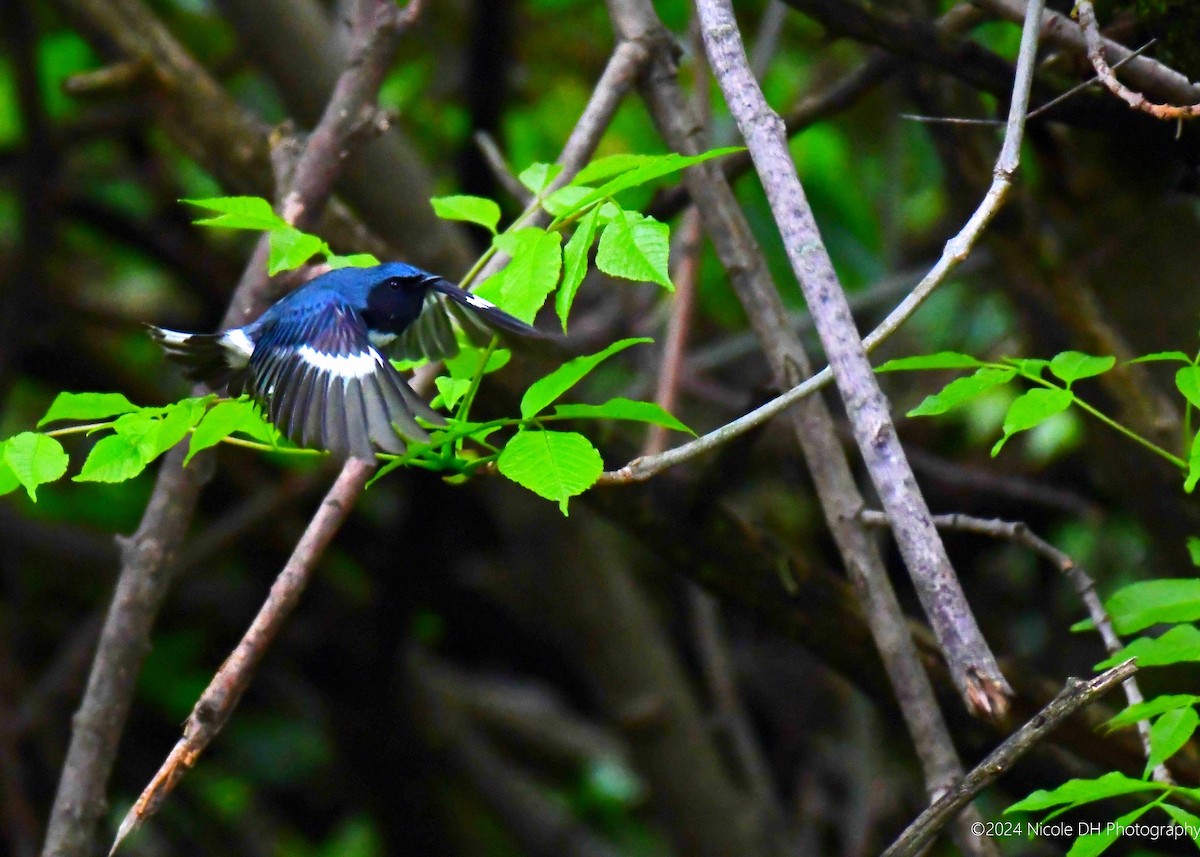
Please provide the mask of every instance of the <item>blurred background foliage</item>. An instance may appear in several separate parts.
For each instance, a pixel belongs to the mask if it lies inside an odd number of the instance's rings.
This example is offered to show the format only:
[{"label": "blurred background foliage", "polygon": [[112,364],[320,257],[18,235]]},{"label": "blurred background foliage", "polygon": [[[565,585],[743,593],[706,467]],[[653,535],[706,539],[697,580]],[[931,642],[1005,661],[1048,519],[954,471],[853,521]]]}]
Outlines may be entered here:
[{"label": "blurred background foliage", "polygon": [[[653,624],[713,731],[723,734],[696,650],[694,593],[675,567],[703,561],[709,543],[764,544],[786,563],[841,572],[793,442],[776,425],[663,479],[651,536],[621,517],[622,488],[563,523],[554,508],[498,483],[451,487],[416,471],[389,480],[368,492],[228,728],[164,812],[128,852],[366,857],[400,853],[539,854],[495,791],[512,782],[533,791],[525,810],[563,837],[539,853],[574,853],[593,838],[617,855],[681,854],[628,745],[628,728],[609,706],[590,638],[614,616],[583,626],[569,618],[610,603],[589,588],[613,569],[633,571]],[[187,390],[143,332],[145,322],[198,331],[215,327],[252,245],[246,235],[193,228],[179,200],[231,192],[182,150],[160,124],[156,97],[135,72],[127,85],[84,86],[111,58],[108,44],[47,0],[4,0],[0,44],[0,437],[31,427],[58,390],[122,391],[139,404],[169,402]],[[1017,195],[978,252],[885,349],[886,356],[955,348],[985,357],[1094,349],[1070,307],[1095,302],[1135,350],[1194,349],[1199,267],[1192,130],[1141,134],[1098,118],[1094,128],[1044,122],[1031,126]],[[488,194],[517,214],[471,137],[487,131],[516,168],[557,157],[613,46],[605,7],[591,0],[448,0],[428,3],[417,34],[406,38],[381,95],[437,192]],[[868,330],[924,272],[985,188],[1000,135],[995,127],[931,125],[902,115],[1002,116],[995,98],[920,65],[904,65],[852,106],[792,137],[792,151],[838,270]],[[0,767],[7,768],[0,852],[25,857],[39,842],[93,641],[118,567],[113,537],[137,526],[154,474],[118,485],[64,484],[44,487],[35,506],[17,492],[0,499],[0,722]],[[1105,593],[1133,579],[1186,573],[1182,536],[1194,529],[1194,510],[1156,463],[1068,413],[988,459],[1006,404],[999,392],[941,420],[900,422],[933,510],[1022,519],[1087,565]],[[875,853],[925,803],[912,751],[883,688],[827,664],[831,650],[799,645],[748,606],[726,598],[721,606],[742,701],[802,854]],[[207,679],[241,633],[329,480],[329,469],[226,449],[202,501],[179,586],[158,624],[111,785],[115,820],[154,771]],[[947,543],[989,639],[1012,669],[1055,679],[1088,672],[1101,655],[1098,641],[1065,631],[1083,612],[1066,583],[1019,549],[952,534]],[[680,418],[701,431],[717,426],[769,396],[769,376],[714,254],[704,249]],[[146,5],[245,108],[272,126],[300,112],[264,53],[240,36],[244,1],[155,0]],[[875,54],[787,9],[762,85],[782,113]],[[655,290],[595,282],[584,288],[579,327],[599,341],[648,332],[662,341],[670,304]],[[710,106],[712,143],[734,142],[736,130],[698,58],[686,1],[658,0],[655,8],[681,41],[681,76]],[[787,303],[803,327],[803,306],[757,180],[746,176],[736,188]],[[599,371],[579,400],[653,390],[658,351],[649,350]],[[599,152],[661,152],[663,145],[635,94],[625,101]],[[988,807],[1094,762],[1050,750],[1005,781]],[[946,378],[889,376],[889,395],[901,413]],[[983,22],[971,37],[1011,60],[1020,31],[1011,23]],[[737,2],[747,40],[766,39],[767,2]],[[610,431],[605,464],[619,467],[644,438]],[[691,528],[718,506],[739,529],[707,531],[698,543]],[[367,220],[400,249],[425,240],[422,234]],[[959,743],[970,763],[993,738],[965,727]],[[1076,66],[1052,57],[1045,74],[1070,82]],[[938,3],[879,3],[929,17]],[[511,392],[497,389],[482,406],[511,407]],[[1097,402],[1119,412],[1113,392],[1093,387]],[[485,235],[453,232],[475,254]],[[1001,842],[1013,854],[1052,846]],[[638,200],[653,211],[666,191]],[[1158,4],[1175,16],[1189,4]]]}]

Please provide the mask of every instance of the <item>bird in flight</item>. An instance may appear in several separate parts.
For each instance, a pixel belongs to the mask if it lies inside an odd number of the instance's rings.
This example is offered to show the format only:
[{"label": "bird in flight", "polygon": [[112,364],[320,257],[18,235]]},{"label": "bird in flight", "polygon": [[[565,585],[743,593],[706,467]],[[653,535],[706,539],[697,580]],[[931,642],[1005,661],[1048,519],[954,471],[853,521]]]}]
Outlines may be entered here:
[{"label": "bird in flight", "polygon": [[418,397],[387,358],[440,360],[457,354],[458,344],[448,316],[451,311],[462,327],[543,339],[542,333],[487,301],[438,276],[404,263],[393,262],[370,267],[348,267],[325,272],[276,302],[254,322],[216,334],[185,333],[151,326],[151,334],[170,358],[185,367],[185,375],[216,390],[227,387],[231,395],[250,394],[280,431],[301,446],[323,448],[339,458],[374,459],[376,449],[390,453],[403,453],[405,440],[426,441],[429,436],[414,417],[439,425],[445,420]]}]

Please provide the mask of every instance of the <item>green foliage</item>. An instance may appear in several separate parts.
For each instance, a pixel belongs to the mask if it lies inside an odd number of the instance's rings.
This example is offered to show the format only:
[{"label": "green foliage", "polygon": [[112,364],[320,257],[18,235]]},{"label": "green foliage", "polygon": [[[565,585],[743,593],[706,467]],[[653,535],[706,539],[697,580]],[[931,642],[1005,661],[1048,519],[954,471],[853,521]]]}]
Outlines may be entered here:
[{"label": "green foliage", "polygon": [[501,216],[500,206],[491,199],[467,195],[455,195],[435,198],[431,200],[435,213],[443,219],[471,222],[483,226],[495,235]]},{"label": "green foliage", "polygon": [[[597,267],[613,276],[672,287],[668,272],[669,232],[667,225],[619,205],[616,195],[734,149],[722,149],[689,158],[677,155],[621,155],[602,158],[587,167],[566,187],[549,191],[562,169],[554,164],[534,163],[518,176],[554,218],[546,228],[532,226],[525,215],[498,233],[502,210],[493,199],[461,195],[433,198],[433,210],[443,218],[474,223],[493,233],[492,244],[467,279],[467,284],[494,254],[506,253],[511,261],[478,287],[478,293],[523,320],[531,321],[557,289],[556,309],[565,332],[573,301],[585,277],[593,244],[598,240]],[[433,379],[438,393],[432,404],[448,412],[447,426],[432,428],[429,442],[411,444],[403,456],[380,455],[385,461],[375,479],[400,466],[416,466],[462,480],[489,463],[509,479],[558,504],[566,515],[569,499],[592,486],[604,470],[597,448],[581,433],[547,429],[543,424],[558,420],[611,419],[653,424],[690,433],[684,424],[656,404],[615,397],[601,404],[559,404],[552,415],[544,411],[606,359],[644,339],[624,339],[595,354],[570,360],[530,386],[522,398],[519,417],[472,423],[469,411],[484,375],[502,368],[512,355],[492,345],[482,349],[464,343],[459,354],[446,362],[446,374]],[[185,466],[200,452],[223,442],[287,454],[314,454],[289,444],[249,399],[190,398],[162,407],[140,407],[118,393],[60,393],[37,426],[66,421],[78,424],[43,432],[24,432],[0,443],[0,494],[22,487],[36,500],[36,487],[62,478],[70,461],[58,437],[100,433],[73,479],[80,482],[118,483],[134,478],[171,447],[190,436]],[[378,264],[370,254],[338,255],[320,238],[287,224],[264,198],[237,196],[183,200],[210,213],[195,221],[203,226],[264,232],[269,236],[269,274],[291,269],[322,255],[331,267]],[[498,445],[491,438],[504,429],[514,432]]]},{"label": "green foliage", "polygon": [[525,420],[535,416],[590,373],[597,365],[611,356],[631,346],[652,341],[646,338],[632,338],[618,341],[596,354],[574,358],[546,376],[533,383],[527,390],[522,399],[520,406],[521,415]]},{"label": "green foliage", "polygon": [[587,438],[578,433],[541,430],[525,430],[517,433],[504,448],[497,461],[498,470],[508,478],[544,498],[558,502],[563,515],[568,515],[568,498],[581,493],[595,483],[603,471],[603,463],[599,453]]},{"label": "green foliage", "polygon": [[[909,412],[910,417],[942,414],[995,388],[1020,380],[1031,386],[1010,402],[1004,420],[1002,437],[991,449],[995,456],[1013,435],[1036,427],[1075,406],[1182,470],[1185,490],[1190,492],[1200,480],[1200,435],[1189,428],[1183,444],[1190,450],[1187,460],[1122,426],[1077,396],[1074,383],[1113,370],[1116,360],[1067,350],[1049,360],[1005,358],[997,362],[980,361],[968,355],[949,352],[888,361],[878,371],[976,369],[972,375],[955,379]],[[1186,746],[1200,726],[1200,696],[1168,693],[1129,707],[1106,723],[1109,730],[1148,722],[1150,747],[1141,780],[1112,771],[1096,778],[1072,780],[1052,791],[1039,790],[1008,808],[1007,812],[1048,812],[1047,820],[1082,805],[1116,796],[1155,792],[1152,800],[1118,818],[1101,832],[1084,833],[1075,840],[1069,854],[1101,854],[1122,836],[1122,829],[1156,806],[1178,824],[1196,824],[1200,819],[1172,802],[1179,796],[1195,801],[1198,792],[1151,781],[1153,772]],[[1134,634],[1164,624],[1169,626],[1161,635],[1138,637],[1095,667],[1100,671],[1135,657],[1140,668],[1200,662],[1200,630],[1192,623],[1200,620],[1200,579],[1147,580],[1120,588],[1105,603],[1106,612],[1118,634]],[[1147,363],[1184,363],[1173,376],[1191,426],[1191,408],[1200,406],[1200,361],[1176,350],[1147,355],[1130,362]],[[1200,539],[1190,538],[1187,546],[1193,563],[1200,566]],[[1073,625],[1073,630],[1095,630],[1091,620]]]}]

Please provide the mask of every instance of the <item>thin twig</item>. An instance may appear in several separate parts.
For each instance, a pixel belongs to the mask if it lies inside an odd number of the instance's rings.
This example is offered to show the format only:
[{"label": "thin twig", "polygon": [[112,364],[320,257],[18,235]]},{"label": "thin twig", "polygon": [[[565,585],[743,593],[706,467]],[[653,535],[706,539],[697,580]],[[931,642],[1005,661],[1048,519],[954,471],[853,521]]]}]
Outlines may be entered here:
[{"label": "thin twig", "polygon": [[1200,116],[1200,103],[1180,106],[1152,102],[1141,93],[1126,86],[1118,80],[1106,57],[1094,8],[1091,0],[1076,0],[1075,9],[1085,36],[1088,57],[1101,83],[1112,93],[1123,100],[1132,108],[1164,120],[1176,120]]},{"label": "thin twig", "polygon": [[968,774],[955,790],[936,802],[915,819],[884,853],[882,857],[909,857],[919,853],[961,808],[968,803],[987,786],[1007,771],[1018,760],[1073,713],[1104,694],[1134,674],[1137,668],[1134,660],[1129,660],[1087,681],[1071,678],[1059,695],[1002,744]]},{"label": "thin twig", "polygon": [[345,465],[298,542],[290,558],[272,586],[267,598],[239,643],[218,670],[198,700],[184,726],[184,733],[152,780],[121,822],[110,853],[115,852],[125,838],[155,814],[183,776],[225,724],[250,682],[254,671],[299,600],[325,550],[349,514],[375,468],[373,463],[351,458]]},{"label": "thin twig", "polygon": [[[1109,654],[1113,656],[1125,648],[1096,590],[1094,580],[1072,557],[1036,534],[1024,522],[982,518],[958,513],[933,516],[934,523],[939,528],[971,533],[1009,541],[1024,547],[1047,560],[1069,580],[1083,603]],[[1143,702],[1144,698],[1135,678],[1131,676],[1122,685],[1130,706]],[[874,510],[863,510],[859,517],[866,523],[873,526],[887,526],[887,514]],[[1138,730],[1148,759],[1151,751],[1149,721],[1138,721]],[[1171,782],[1171,777],[1165,765],[1158,765],[1153,772],[1154,780],[1161,782]]]},{"label": "thin twig", "polygon": [[480,130],[473,134],[472,139],[495,178],[503,188],[523,206],[529,206],[534,196],[518,179],[493,136],[486,131]]},{"label": "thin twig", "polygon": [[[902,326],[929,296],[970,253],[983,231],[1003,205],[1019,162],[1019,140],[1023,137],[1024,111],[1028,103],[1028,83],[1032,80],[1033,62],[1024,37],[1015,88],[1027,93],[1023,99],[1014,98],[1008,121],[1004,145],[994,171],[993,182],[979,206],[958,234],[948,241],[939,260],[911,292],[862,342],[863,349],[869,354]],[[617,470],[604,473],[597,484],[619,484],[646,480],[662,471],[719,447],[764,424],[793,405],[820,390],[833,380],[832,369],[827,366],[781,395],[739,418],[692,441],[655,456],[635,459]],[[1014,118],[1018,105],[1022,111],[1018,118]]]}]

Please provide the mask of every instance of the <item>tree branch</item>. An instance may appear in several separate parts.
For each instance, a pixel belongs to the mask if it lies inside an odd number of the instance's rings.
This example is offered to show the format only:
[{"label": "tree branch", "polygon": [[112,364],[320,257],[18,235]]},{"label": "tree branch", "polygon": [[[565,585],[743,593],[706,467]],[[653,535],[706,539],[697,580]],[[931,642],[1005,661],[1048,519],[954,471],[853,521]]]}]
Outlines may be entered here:
[{"label": "tree branch", "polygon": [[1137,668],[1134,660],[1129,660],[1087,681],[1071,678],[1057,697],[1002,744],[968,774],[954,791],[936,802],[911,823],[896,841],[883,853],[883,857],[912,857],[921,851],[956,813],[988,785],[1008,770],[1026,753],[1074,712],[1103,695],[1135,673]]},{"label": "tree branch", "polygon": [[[755,162],[790,259],[812,313],[869,472],[892,521],[894,535],[968,708],[991,717],[1004,713],[1011,690],[980,633],[901,448],[884,397],[877,383],[788,152],[781,119],[768,106],[749,70],[731,7],[721,0],[698,0],[711,65]],[[1013,110],[1016,133],[1007,135],[1001,157],[1004,162],[1015,159],[1015,146],[1019,144],[1033,70],[1030,60],[1014,91]],[[1036,27],[1030,25],[1024,33],[1022,55],[1031,59],[1036,46]],[[1031,3],[1040,15],[1040,2]],[[995,186],[988,196],[1001,194]]]},{"label": "tree branch", "polygon": [[375,468],[373,463],[351,458],[345,465],[300,539],[287,563],[276,579],[266,600],[240,642],[218,670],[196,703],[184,726],[184,737],[178,741],[157,773],[121,822],[110,852],[115,852],[125,838],[155,814],[183,776],[196,762],[202,752],[225,724],[250,682],[254,671],[299,600],[325,550],[349,514]]}]

